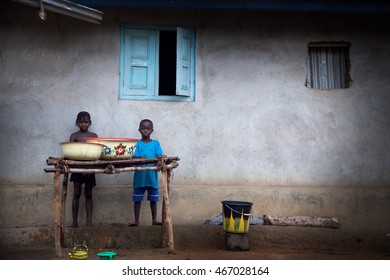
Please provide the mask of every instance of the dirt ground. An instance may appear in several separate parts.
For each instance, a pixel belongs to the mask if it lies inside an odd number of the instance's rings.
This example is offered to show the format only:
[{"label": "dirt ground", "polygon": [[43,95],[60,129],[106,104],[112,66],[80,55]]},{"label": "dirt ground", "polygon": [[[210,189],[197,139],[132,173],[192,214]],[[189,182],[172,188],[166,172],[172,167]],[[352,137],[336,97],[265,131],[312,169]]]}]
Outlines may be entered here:
[{"label": "dirt ground", "polygon": [[[390,235],[382,232],[351,232],[341,229],[335,230],[331,229],[292,227],[276,227],[272,226],[252,227],[250,231],[250,249],[246,251],[227,251],[224,241],[224,234],[220,226],[199,226],[195,227],[183,226],[175,226],[175,248],[174,253],[170,253],[168,248],[161,248],[159,241],[160,229],[155,227],[141,227],[137,228],[121,227],[102,227],[91,229],[68,230],[65,235],[71,240],[80,240],[85,237],[90,243],[88,254],[88,260],[99,260],[97,253],[104,251],[117,252],[115,260],[390,260]],[[49,241],[25,245],[17,244],[0,245],[0,260],[69,260],[68,254],[74,250],[71,246],[62,247],[62,257],[57,257],[54,246],[54,239]]]},{"label": "dirt ground", "polygon": [[[101,258],[96,254],[103,251],[117,252],[115,260],[233,260],[327,260],[390,260],[390,254],[380,253],[373,251],[341,251],[330,248],[327,250],[322,249],[318,251],[310,250],[302,250],[283,248],[275,248],[253,249],[246,251],[230,251],[223,249],[191,248],[180,248],[169,254],[169,250],[165,248],[143,248],[141,249],[88,249],[88,260],[98,260]],[[8,247],[0,252],[0,259],[17,260],[69,260],[68,254],[73,249],[63,248],[63,257],[56,257],[54,247],[46,245],[35,245],[30,247],[22,246],[16,246]]]}]

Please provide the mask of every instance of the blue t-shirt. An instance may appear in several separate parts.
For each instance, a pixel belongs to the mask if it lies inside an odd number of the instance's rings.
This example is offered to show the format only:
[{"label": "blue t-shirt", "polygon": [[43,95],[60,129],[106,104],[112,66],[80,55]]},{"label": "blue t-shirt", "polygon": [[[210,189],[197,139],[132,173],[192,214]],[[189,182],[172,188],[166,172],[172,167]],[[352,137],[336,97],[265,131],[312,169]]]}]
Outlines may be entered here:
[{"label": "blue t-shirt", "polygon": [[[134,172],[134,176],[133,185],[134,188],[143,187],[149,187],[158,188],[158,170],[139,170]],[[155,158],[158,156],[164,155],[162,149],[158,140],[153,140],[149,143],[145,143],[140,140],[137,143],[135,153],[134,151],[133,157]],[[146,164],[143,166],[149,166],[154,164]]]}]

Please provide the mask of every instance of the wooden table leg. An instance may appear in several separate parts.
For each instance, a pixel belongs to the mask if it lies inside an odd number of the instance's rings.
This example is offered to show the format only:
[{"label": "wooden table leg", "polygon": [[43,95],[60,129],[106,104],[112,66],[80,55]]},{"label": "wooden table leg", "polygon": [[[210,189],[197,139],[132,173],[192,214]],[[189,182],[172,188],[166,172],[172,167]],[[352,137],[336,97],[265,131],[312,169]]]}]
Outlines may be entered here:
[{"label": "wooden table leg", "polygon": [[[162,206],[162,219],[161,238],[161,247],[166,249],[168,241],[167,240],[167,224],[166,219],[167,221],[166,214],[166,204],[165,199],[163,199]],[[168,188],[168,194],[169,196],[170,188],[170,183],[169,185],[170,179],[170,174],[171,172],[168,168],[167,172]]]},{"label": "wooden table leg", "polygon": [[64,246],[64,239],[66,223],[65,216],[66,218],[66,207],[67,193],[68,181],[68,177],[69,173],[64,173],[63,178],[62,191],[61,204],[60,223],[60,233],[61,231],[60,238],[60,242],[61,246]]},{"label": "wooden table leg", "polygon": [[55,244],[56,256],[58,257],[62,257],[62,253],[60,241],[60,231],[61,233],[60,226],[60,196],[59,189],[60,177],[61,173],[59,169],[55,172],[54,179],[54,219],[55,239]]},{"label": "wooden table leg", "polygon": [[169,194],[168,171],[167,169],[166,169],[162,171],[164,187],[164,192],[163,201],[165,204],[165,211],[166,215],[164,223],[165,223],[167,228],[168,234],[168,239],[169,253],[174,253],[174,242],[173,227],[170,210]]},{"label": "wooden table leg", "polygon": [[166,248],[167,246],[167,231],[166,214],[166,208],[165,199],[163,199],[162,204],[162,217],[161,234],[161,246],[162,248]]}]

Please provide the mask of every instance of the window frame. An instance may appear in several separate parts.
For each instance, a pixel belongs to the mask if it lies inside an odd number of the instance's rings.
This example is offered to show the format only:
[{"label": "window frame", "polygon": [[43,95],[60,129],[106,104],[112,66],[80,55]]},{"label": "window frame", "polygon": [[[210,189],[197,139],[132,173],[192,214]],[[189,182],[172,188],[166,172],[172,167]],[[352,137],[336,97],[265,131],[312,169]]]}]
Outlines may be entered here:
[{"label": "window frame", "polygon": [[[195,101],[195,81],[196,75],[195,60],[196,52],[195,31],[195,27],[191,26],[177,25],[156,25],[124,23],[120,25],[120,51],[119,74],[119,91],[118,98],[121,100],[144,100],[169,101],[190,102]],[[182,29],[187,30],[190,37],[189,40],[189,67],[188,92],[187,96],[178,94],[180,94],[177,89],[179,85],[180,73],[177,68],[176,74],[176,95],[159,95],[159,41],[160,31],[173,30],[177,31],[177,38],[176,43],[177,47],[176,54],[180,53],[179,49],[183,42],[178,39],[179,30]],[[153,64],[150,65],[152,77],[148,77],[153,81],[153,85],[148,84],[147,86],[150,93],[145,95],[140,94],[134,89],[126,88],[129,83],[130,76],[127,73],[130,62],[126,58],[129,47],[129,43],[125,40],[130,40],[127,32],[138,31],[151,31],[150,35],[155,42],[155,45],[151,45],[150,53],[155,59],[151,59]],[[178,66],[178,55],[176,61]]]}]

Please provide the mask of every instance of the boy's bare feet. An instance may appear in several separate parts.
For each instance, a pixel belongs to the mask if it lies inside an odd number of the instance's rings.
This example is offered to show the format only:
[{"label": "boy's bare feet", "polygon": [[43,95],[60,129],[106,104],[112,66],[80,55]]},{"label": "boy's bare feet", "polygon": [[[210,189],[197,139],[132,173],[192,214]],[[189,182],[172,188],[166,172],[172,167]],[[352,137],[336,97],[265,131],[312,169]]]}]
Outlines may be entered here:
[{"label": "boy's bare feet", "polygon": [[163,223],[159,221],[155,221],[151,224],[153,225],[157,225],[161,226],[162,224]]},{"label": "boy's bare feet", "polygon": [[129,225],[130,227],[139,226],[139,222],[133,222],[135,223],[130,223]]}]

